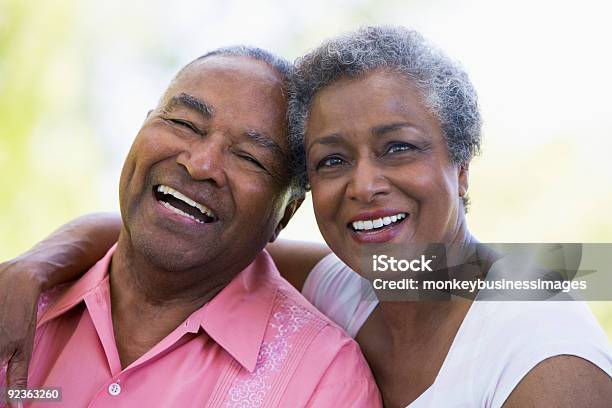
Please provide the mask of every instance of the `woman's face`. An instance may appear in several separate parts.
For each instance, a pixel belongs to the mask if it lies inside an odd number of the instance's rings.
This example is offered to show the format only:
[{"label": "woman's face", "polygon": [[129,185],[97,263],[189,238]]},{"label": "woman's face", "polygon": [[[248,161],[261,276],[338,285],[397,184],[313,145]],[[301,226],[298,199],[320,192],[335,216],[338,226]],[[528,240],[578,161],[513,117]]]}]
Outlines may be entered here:
[{"label": "woman's face", "polygon": [[408,79],[395,73],[378,70],[357,78],[347,78],[336,81],[319,92],[313,100],[308,120],[305,141],[308,171],[317,223],[326,241],[337,255],[352,267],[357,268],[364,244],[452,242],[457,238],[463,218],[463,210],[460,198],[466,193],[468,174],[466,169],[451,162],[439,122],[424,106],[421,93]]}]

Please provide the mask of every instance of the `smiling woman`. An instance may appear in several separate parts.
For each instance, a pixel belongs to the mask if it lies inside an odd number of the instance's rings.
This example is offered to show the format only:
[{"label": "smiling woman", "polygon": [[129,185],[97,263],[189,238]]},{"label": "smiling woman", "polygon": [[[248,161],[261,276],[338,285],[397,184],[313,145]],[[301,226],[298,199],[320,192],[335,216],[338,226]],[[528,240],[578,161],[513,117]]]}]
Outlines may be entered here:
[{"label": "smiling woman", "polygon": [[[463,207],[460,199],[466,195],[468,161],[456,166],[449,156],[445,137],[437,119],[423,104],[421,93],[404,77],[387,71],[377,70],[355,79],[342,78],[320,90],[311,103],[305,140],[309,180],[312,187],[315,212],[321,232],[336,254],[354,266],[358,264],[361,243],[450,242],[464,227],[462,220]],[[399,222],[384,225],[383,217],[400,216]],[[351,224],[356,221],[364,221],[364,230],[355,230]],[[396,191],[404,192],[394,200],[390,200]]]},{"label": "smiling woman", "polygon": [[[297,61],[289,110],[293,138],[305,143],[305,163],[303,170],[311,184],[315,216],[322,235],[333,252],[311,271],[304,285],[304,293],[319,308],[355,335],[373,370],[386,406],[400,407],[459,406],[503,407],[544,406],[606,406],[612,395],[612,356],[604,334],[583,303],[536,302],[530,305],[512,302],[430,301],[381,301],[376,309],[368,293],[372,286],[356,277],[346,265],[371,280],[362,260],[371,248],[407,247],[416,244],[445,244],[468,249],[476,240],[467,229],[466,212],[470,162],[481,148],[481,123],[475,90],[462,67],[425,41],[417,32],[398,27],[369,27],[329,40]],[[476,253],[468,251],[458,264],[467,264],[475,257],[494,265],[499,257],[494,252]],[[561,377],[573,384],[569,388],[557,380]]]}]

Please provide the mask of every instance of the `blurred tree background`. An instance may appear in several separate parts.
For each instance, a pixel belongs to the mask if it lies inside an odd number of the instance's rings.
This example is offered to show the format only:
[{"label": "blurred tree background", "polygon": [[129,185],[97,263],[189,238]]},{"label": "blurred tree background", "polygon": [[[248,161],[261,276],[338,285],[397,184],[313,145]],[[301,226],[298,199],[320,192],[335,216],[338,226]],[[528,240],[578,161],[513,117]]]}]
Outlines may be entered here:
[{"label": "blurred tree background", "polygon": [[[464,64],[479,92],[484,120],[484,153],[471,166],[470,194],[473,203],[468,217],[472,231],[482,242],[612,242],[612,166],[609,156],[612,146],[612,84],[607,79],[612,71],[612,58],[606,41],[612,37],[612,27],[608,24],[609,6],[595,0],[561,3],[550,0],[505,2],[482,0],[458,1],[341,0],[337,1],[209,1],[179,0],[170,4],[161,1],[25,0],[0,0],[0,261],[16,256],[66,221],[88,211],[118,211],[117,182],[123,159],[148,109],[152,107],[174,73],[184,64],[215,46],[243,43],[258,45],[293,59],[331,35],[365,24],[401,24],[416,28]],[[308,201],[282,235],[290,239],[321,240]],[[593,308],[612,339],[612,307],[610,302],[592,302]]]},{"label": "blurred tree background", "polygon": [[3,260],[32,245],[35,240],[49,233],[59,220],[72,217],[86,208],[95,208],[96,185],[92,183],[100,169],[96,159],[98,150],[87,123],[82,105],[83,95],[82,61],[75,47],[74,1],[45,2],[14,0],[2,0],[0,8],[0,162],[2,199],[0,203],[1,236],[0,256]]}]

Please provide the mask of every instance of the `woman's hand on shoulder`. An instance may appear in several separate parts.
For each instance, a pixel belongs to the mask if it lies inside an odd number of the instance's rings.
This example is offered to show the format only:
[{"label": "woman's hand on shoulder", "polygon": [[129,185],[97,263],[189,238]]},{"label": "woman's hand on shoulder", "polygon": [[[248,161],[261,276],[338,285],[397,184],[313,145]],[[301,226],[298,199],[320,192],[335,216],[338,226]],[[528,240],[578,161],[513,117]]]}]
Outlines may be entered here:
[{"label": "woman's hand on shoulder", "polygon": [[17,258],[0,264],[0,365],[8,362],[7,373],[7,386],[13,388],[25,388],[27,384],[28,367],[31,356],[37,318],[37,310],[38,300],[42,290],[42,284],[37,277],[37,266],[24,259]]},{"label": "woman's hand on shoulder", "polygon": [[42,292],[78,278],[84,273],[104,255],[117,239],[121,225],[121,218],[115,214],[96,213],[84,216],[67,223],[27,252],[17,258],[0,264],[0,368],[8,362],[7,385],[14,388],[24,388],[27,384],[27,372],[33,344],[37,320],[38,302]]}]

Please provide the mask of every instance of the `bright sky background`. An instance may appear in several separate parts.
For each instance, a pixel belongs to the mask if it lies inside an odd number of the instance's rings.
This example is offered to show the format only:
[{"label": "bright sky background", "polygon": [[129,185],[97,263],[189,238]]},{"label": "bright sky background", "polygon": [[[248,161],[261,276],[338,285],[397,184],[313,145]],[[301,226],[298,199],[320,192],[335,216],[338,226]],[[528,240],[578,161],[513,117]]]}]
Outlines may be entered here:
[{"label": "bright sky background", "polygon": [[[124,157],[148,109],[152,107],[174,73],[188,61],[210,49],[224,45],[242,43],[255,44],[293,59],[331,35],[365,24],[403,24],[417,29],[465,65],[480,95],[484,122],[485,152],[472,166],[471,192],[473,203],[470,219],[473,231],[484,240],[524,241],[528,240],[571,241],[612,240],[612,221],[603,210],[612,202],[612,168],[608,156],[612,149],[612,83],[608,80],[612,67],[612,53],[608,52],[612,29],[606,20],[611,14],[607,2],[517,1],[380,1],[242,2],[178,1],[171,3],[155,1],[87,1],[78,2],[69,59],[56,68],[60,78],[73,69],[71,59],[81,66],[75,89],[62,78],[55,82],[57,94],[75,92],[75,98],[83,102],[95,143],[101,154],[101,170],[95,183],[99,201],[92,209],[117,210],[117,179]],[[308,201],[283,235],[288,238],[320,240]],[[585,219],[584,214],[596,211],[606,218],[602,227],[599,217]],[[71,121],[70,115],[58,121]],[[54,111],[52,121],[58,122]]]}]

